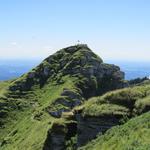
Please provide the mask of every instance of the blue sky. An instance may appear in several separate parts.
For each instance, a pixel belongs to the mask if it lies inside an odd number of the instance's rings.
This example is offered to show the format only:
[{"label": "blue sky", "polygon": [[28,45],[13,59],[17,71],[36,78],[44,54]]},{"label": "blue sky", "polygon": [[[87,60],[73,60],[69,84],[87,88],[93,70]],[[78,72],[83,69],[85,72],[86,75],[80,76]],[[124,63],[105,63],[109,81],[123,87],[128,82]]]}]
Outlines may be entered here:
[{"label": "blue sky", "polygon": [[91,49],[103,58],[108,60],[112,59],[121,60],[148,61],[150,57],[150,0],[1,0],[0,3],[0,59],[5,58],[9,58],[13,59],[18,58],[24,59],[29,58],[44,58],[53,53],[59,49],[67,46],[76,44],[78,39],[83,43],[87,43]]}]

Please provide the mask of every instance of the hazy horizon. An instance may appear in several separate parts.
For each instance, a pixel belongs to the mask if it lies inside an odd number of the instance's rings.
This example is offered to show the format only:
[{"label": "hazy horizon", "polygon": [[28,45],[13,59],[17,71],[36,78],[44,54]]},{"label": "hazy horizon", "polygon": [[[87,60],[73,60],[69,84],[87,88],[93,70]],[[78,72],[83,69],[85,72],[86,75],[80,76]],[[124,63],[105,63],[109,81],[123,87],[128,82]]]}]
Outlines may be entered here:
[{"label": "hazy horizon", "polygon": [[52,54],[58,50],[65,47],[76,44],[79,39],[82,43],[86,43],[93,51],[105,60],[116,60],[149,61],[150,51],[150,46],[149,42],[150,38],[150,17],[149,19],[150,11],[150,1],[146,0],[143,1],[139,0],[128,0],[124,1],[116,0],[97,0],[89,1],[91,0],[81,1],[77,0],[75,1],[65,0],[61,1],[41,0],[36,1],[34,0],[21,1],[17,0],[10,1],[6,0],[0,2],[0,22],[1,26],[0,31],[0,59],[27,59],[25,58],[33,59],[44,58]]}]

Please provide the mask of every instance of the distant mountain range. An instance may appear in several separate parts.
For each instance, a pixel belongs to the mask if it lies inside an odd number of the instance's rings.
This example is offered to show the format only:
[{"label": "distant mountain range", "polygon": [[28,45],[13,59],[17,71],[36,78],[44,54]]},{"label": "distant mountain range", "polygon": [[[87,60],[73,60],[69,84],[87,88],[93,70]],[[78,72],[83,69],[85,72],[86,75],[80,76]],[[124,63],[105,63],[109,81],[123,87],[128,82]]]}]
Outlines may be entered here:
[{"label": "distant mountain range", "polygon": [[129,80],[132,79],[136,78],[141,77],[141,78],[147,76],[145,77],[149,77],[150,75],[150,62],[142,62],[138,61],[140,62],[136,61],[138,62],[130,61],[109,61],[107,62],[116,64],[121,67],[121,68],[125,73],[125,78]]},{"label": "distant mountain range", "polygon": [[13,60],[7,59],[9,60],[0,60],[0,80],[7,80],[16,78],[27,72],[37,65],[40,61],[41,60]]}]

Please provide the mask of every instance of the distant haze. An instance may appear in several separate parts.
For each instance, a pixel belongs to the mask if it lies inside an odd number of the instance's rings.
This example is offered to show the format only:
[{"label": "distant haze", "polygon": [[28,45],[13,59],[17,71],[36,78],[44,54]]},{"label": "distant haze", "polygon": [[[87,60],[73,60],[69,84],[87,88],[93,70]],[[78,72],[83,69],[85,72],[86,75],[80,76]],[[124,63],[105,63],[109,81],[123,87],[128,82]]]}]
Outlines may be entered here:
[{"label": "distant haze", "polygon": [[123,0],[125,1],[117,0],[77,0],[73,1],[69,0],[54,0],[56,1],[48,0],[24,0],[26,1],[15,0],[11,1],[6,0],[0,2],[0,26],[1,24],[0,33],[0,59],[5,58],[18,59],[29,58],[42,58],[42,59],[55,52],[59,49],[67,46],[76,44],[79,39],[83,43],[87,43],[91,49],[92,49],[104,59],[127,60],[144,61],[148,61],[150,56],[150,8],[150,0]]}]

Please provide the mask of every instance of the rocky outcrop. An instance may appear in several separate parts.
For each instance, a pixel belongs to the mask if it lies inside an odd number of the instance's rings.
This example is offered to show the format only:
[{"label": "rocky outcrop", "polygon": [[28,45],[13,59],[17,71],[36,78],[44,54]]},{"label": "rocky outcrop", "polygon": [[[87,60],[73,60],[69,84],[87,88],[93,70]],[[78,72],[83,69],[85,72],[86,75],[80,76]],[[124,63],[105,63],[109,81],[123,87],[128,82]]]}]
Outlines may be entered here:
[{"label": "rocky outcrop", "polygon": [[150,81],[150,79],[147,77],[143,77],[145,78],[138,78],[130,80],[128,81],[130,82],[128,82],[130,86],[135,85],[142,84],[143,82]]},{"label": "rocky outcrop", "polygon": [[103,63],[102,59],[95,54],[90,50],[86,44],[81,44],[79,45],[73,46],[62,49],[54,54],[45,59],[44,61],[30,72],[24,75],[20,78],[18,80],[14,81],[10,87],[10,90],[14,91],[17,90],[23,91],[30,90],[34,85],[39,84],[41,88],[45,85],[48,79],[56,80],[60,80],[62,76],[68,75],[72,76],[76,75],[77,76],[81,76],[81,75],[89,79],[92,77],[95,77],[98,84],[104,83],[103,81],[106,77],[108,82],[110,81],[114,83],[115,81],[115,85],[113,84],[111,88],[115,88],[122,87],[124,77],[124,73],[120,71],[120,68],[116,66]]},{"label": "rocky outcrop", "polygon": [[88,116],[84,117],[80,114],[78,114],[77,116],[76,114],[77,124],[77,147],[79,147],[84,145],[93,139],[95,139],[98,134],[104,134],[104,132],[105,132],[112,127],[119,124],[119,122],[122,117],[122,116],[117,115],[115,116],[111,115],[113,116],[105,116],[107,115],[99,117]]},{"label": "rocky outcrop", "polygon": [[66,141],[70,139],[70,138],[75,136],[77,132],[77,126],[76,122],[74,122],[70,121],[72,122],[67,122],[63,124],[55,123],[53,124],[51,129],[48,132],[46,140],[44,144],[43,150],[62,150],[66,149]]},{"label": "rocky outcrop", "polygon": [[47,138],[44,145],[43,150],[54,150],[58,149],[56,150],[61,150],[65,149],[65,140],[66,130],[64,126],[62,125],[56,125],[58,126],[53,126],[53,128],[49,131],[48,132]]},{"label": "rocky outcrop", "polygon": [[[47,112],[51,115],[55,117],[61,117],[61,114],[64,112],[68,112],[72,110],[75,106],[81,105],[81,104],[84,100],[84,99],[79,91],[76,90],[75,92],[75,90],[73,91],[65,88],[61,94],[61,96],[54,101],[50,106],[46,108]],[[60,108],[60,104],[62,107],[64,108]]]},{"label": "rocky outcrop", "polygon": [[61,123],[57,123],[57,122],[53,124],[51,129],[48,132],[46,140],[44,146],[43,150],[63,150],[67,148],[66,142],[70,140],[70,139],[74,137],[76,139],[76,143],[74,143],[74,149],[76,149],[84,145],[93,139],[95,139],[97,135],[102,134],[104,134],[107,130],[116,125],[120,124],[120,120],[121,120],[123,116],[119,115],[106,115],[97,117],[91,116],[83,116],[81,113],[75,114],[74,113],[72,117],[72,113],[70,111],[69,115],[71,114],[71,121],[70,118],[70,117],[66,117],[69,121],[65,121]]}]

